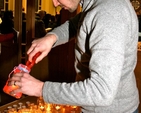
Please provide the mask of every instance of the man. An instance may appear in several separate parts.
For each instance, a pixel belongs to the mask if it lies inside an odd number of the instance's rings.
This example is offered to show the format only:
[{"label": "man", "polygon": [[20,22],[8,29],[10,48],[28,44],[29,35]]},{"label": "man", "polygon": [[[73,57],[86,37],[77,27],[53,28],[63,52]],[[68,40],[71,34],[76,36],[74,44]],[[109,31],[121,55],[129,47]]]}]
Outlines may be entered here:
[{"label": "man", "polygon": [[58,83],[46,81],[47,82],[42,82],[34,78],[26,73],[21,73],[15,74],[11,80],[10,84],[15,84],[20,86],[20,89],[10,92],[13,94],[17,92],[21,92],[28,95],[37,97],[42,96],[46,102],[64,104],[77,105],[82,107],[82,112],[85,113],[137,113],[137,109],[139,104],[138,90],[136,86],[136,82],[134,73],[134,69],[136,65],[137,57],[138,26],[138,21],[136,15],[132,6],[129,0],[64,0],[53,0],[54,6],[60,6],[69,11],[72,12],[76,10],[78,5],[81,4],[83,9],[81,13],[74,18],[68,21],[59,27],[55,29],[44,37],[33,41],[31,46],[26,54],[29,54],[29,60],[32,61],[32,57],[38,52],[40,51],[41,55],[37,58],[36,63],[40,61],[48,54],[52,47],[68,42],[70,38],[69,36],[73,37],[76,36],[75,61],[75,68],[77,73],[76,82],[72,83]]}]

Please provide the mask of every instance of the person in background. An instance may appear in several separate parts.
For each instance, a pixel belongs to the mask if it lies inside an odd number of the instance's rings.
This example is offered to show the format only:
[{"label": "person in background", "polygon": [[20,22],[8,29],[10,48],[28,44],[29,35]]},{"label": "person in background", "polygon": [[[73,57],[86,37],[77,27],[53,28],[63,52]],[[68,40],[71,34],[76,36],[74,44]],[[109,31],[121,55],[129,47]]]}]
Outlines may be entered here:
[{"label": "person in background", "polygon": [[56,26],[57,28],[57,23],[56,16],[52,15],[51,14],[49,25],[48,23],[48,27],[54,29]]},{"label": "person in background", "polygon": [[61,24],[61,11],[60,9],[60,14],[57,14],[55,15],[57,27],[58,26],[62,25]]},{"label": "person in background", "polygon": [[2,17],[2,22],[0,26],[0,33],[1,31],[0,40],[1,42],[6,41],[10,41],[10,40],[14,42],[15,44],[17,41],[17,37],[18,33],[14,28],[13,13],[13,11],[9,10],[7,11],[5,11]]},{"label": "person in background", "polygon": [[37,58],[36,63],[42,60],[50,52],[52,48],[64,43],[68,42],[72,37],[76,38],[75,53],[75,67],[77,75],[76,76],[76,82],[70,83],[65,83],[53,82],[49,81],[43,82],[35,78],[27,73],[18,73],[13,75],[9,82],[10,86],[14,84],[19,86],[20,88],[11,92],[12,95],[18,92],[21,92],[27,95],[39,97],[39,96],[43,96],[44,101],[48,103],[67,104],[81,106],[83,113],[138,113],[139,98],[134,71],[136,65],[137,59],[137,53],[138,31],[138,21],[137,16],[129,0],[63,0],[53,0],[54,6],[61,6],[65,9],[71,11],[69,12],[74,12],[77,8],[79,4],[82,6],[82,12],[77,15],[64,23],[60,26],[54,29],[43,37],[37,40],[33,41],[31,46],[27,52],[29,59],[31,62],[33,57],[37,52],[41,52],[41,55]]},{"label": "person in background", "polygon": [[48,26],[51,16],[51,14],[46,13],[43,19],[45,26],[45,28],[48,28]]},{"label": "person in background", "polygon": [[45,15],[45,11],[42,10],[40,11],[37,13],[36,12],[35,25],[35,38],[40,38],[46,35],[45,25],[43,20],[41,19],[43,19]]},{"label": "person in background", "polygon": [[10,42],[8,41],[15,43],[13,41],[13,37],[16,35],[13,33],[9,33],[7,34],[0,34],[0,43],[3,42]]},{"label": "person in background", "polygon": [[1,29],[1,33],[4,34],[10,33],[13,32],[14,25],[13,16],[13,11],[7,10],[9,11],[5,11],[2,18]]}]

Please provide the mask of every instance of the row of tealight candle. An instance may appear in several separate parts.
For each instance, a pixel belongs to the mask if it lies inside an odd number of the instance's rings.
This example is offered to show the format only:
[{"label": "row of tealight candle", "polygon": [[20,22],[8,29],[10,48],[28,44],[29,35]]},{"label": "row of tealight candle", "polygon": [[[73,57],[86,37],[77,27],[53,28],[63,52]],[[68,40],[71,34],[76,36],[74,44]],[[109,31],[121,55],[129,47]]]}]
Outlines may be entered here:
[{"label": "row of tealight candle", "polygon": [[22,102],[18,103],[18,105],[8,106],[6,110],[3,111],[3,113],[80,113],[81,111],[80,107],[76,106],[64,105],[55,104],[45,103],[42,98],[43,97],[39,97],[37,100],[37,104],[33,103],[30,103],[28,100],[24,106]]}]

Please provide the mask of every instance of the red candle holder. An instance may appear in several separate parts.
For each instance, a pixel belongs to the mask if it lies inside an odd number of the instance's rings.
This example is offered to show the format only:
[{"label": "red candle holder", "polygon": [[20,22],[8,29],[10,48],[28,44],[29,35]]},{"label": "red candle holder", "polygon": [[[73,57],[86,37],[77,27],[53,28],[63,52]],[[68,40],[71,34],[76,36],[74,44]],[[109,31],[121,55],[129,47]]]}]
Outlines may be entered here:
[{"label": "red candle holder", "polygon": [[19,88],[19,86],[15,85],[10,85],[8,84],[9,80],[12,76],[12,75],[17,73],[24,72],[29,73],[31,69],[34,65],[37,57],[42,53],[40,52],[39,52],[36,54],[35,55],[32,60],[32,62],[28,61],[27,60],[26,65],[22,64],[20,64],[14,68],[12,72],[9,74],[8,79],[3,89],[3,90],[5,93],[10,95],[18,99],[21,98],[22,94],[21,92],[15,94],[11,94],[10,92]]},{"label": "red candle holder", "polygon": [[3,91],[7,94],[8,94],[18,99],[21,98],[22,94],[21,92],[17,93],[12,95],[13,94],[10,94],[10,92],[19,88],[19,86],[15,85],[8,85],[9,80],[12,76],[12,75],[20,72],[24,72],[29,73],[30,71],[30,67],[29,69],[26,65],[20,64],[19,65],[15,67],[11,73],[9,74],[8,79],[3,89]]}]

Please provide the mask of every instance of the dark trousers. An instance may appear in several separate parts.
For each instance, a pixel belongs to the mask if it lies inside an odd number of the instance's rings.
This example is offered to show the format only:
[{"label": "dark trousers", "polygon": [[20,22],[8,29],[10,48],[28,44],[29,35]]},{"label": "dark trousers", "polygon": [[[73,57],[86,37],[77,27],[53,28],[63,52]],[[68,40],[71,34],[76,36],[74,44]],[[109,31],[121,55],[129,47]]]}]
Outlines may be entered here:
[{"label": "dark trousers", "polygon": [[132,113],[139,113],[138,108]]}]

